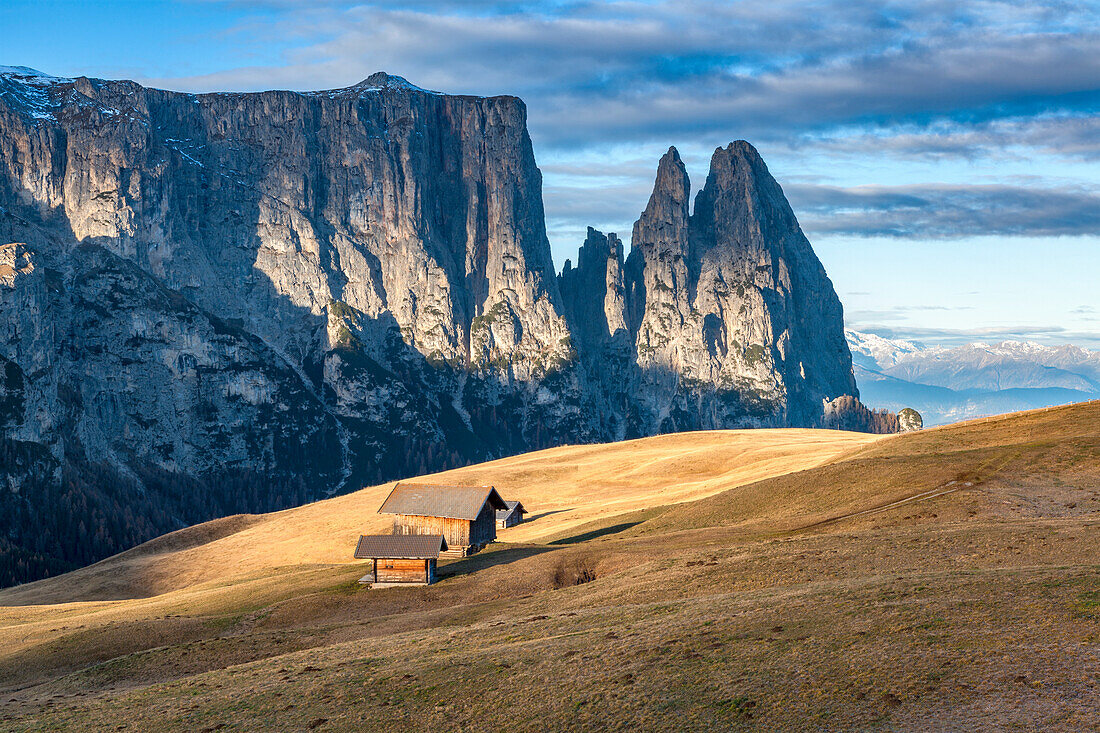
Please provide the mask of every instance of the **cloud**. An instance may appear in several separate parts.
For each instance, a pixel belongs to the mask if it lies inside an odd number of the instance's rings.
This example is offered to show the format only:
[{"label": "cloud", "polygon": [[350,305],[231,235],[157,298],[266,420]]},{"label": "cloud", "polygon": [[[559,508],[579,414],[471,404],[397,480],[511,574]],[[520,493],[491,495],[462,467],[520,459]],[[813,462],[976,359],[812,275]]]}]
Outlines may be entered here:
[{"label": "cloud", "polygon": [[[557,216],[549,216],[556,223],[569,224],[582,231],[587,225],[597,222],[622,236],[629,237],[634,221],[642,211],[649,196],[652,184],[646,185],[639,181],[620,184],[609,184],[597,187],[586,186],[548,185],[544,187],[544,197],[546,209],[552,212],[562,212]],[[617,220],[608,215],[612,212],[624,212]]]},{"label": "cloud", "polygon": [[[930,161],[1014,156],[1023,161],[1054,155],[1094,161],[1100,156],[1100,12],[1094,4],[1048,0],[1026,3],[1004,0],[958,3],[947,0],[776,0],[729,3],[714,0],[569,2],[427,0],[305,3],[288,0],[231,0],[226,4],[249,13],[230,34],[242,46],[280,47],[281,64],[230,69],[198,77],[146,80],[162,86],[199,91],[280,87],[309,89],[350,85],[383,68],[424,87],[459,93],[519,95],[527,102],[532,136],[546,172],[546,210],[552,239],[576,246],[589,223],[625,235],[648,197],[655,160],[595,160],[584,151],[629,146],[648,149],[686,140],[704,150],[741,137],[796,158],[808,149],[834,163],[847,158],[862,166],[885,156]],[[804,182],[785,185],[805,229],[811,234],[943,238],[980,234],[1050,236],[1095,234],[1100,228],[1096,191],[1057,183],[832,187]]]},{"label": "cloud", "polygon": [[[1100,236],[1100,189],[1081,185],[1049,185],[1045,179],[1021,179],[1021,184],[950,184],[932,183],[889,186],[873,185],[846,187],[801,182],[785,183],[784,189],[803,229],[812,240],[829,236],[884,237],[915,240],[956,239],[978,236],[1033,237]],[[578,246],[588,225],[616,232],[627,242],[633,225],[648,199],[652,186],[654,164],[633,160],[601,166],[590,162],[546,166],[545,200],[551,239],[564,247],[554,258],[559,262]]]},{"label": "cloud", "polygon": [[877,321],[907,321],[913,313],[928,312],[957,312],[974,310],[974,306],[918,305],[913,306],[893,306],[881,309],[856,309],[847,311],[847,320],[854,322]]},{"label": "cloud", "polygon": [[1054,325],[1025,325],[969,328],[951,328],[893,327],[881,324],[851,322],[845,325],[858,331],[892,339],[915,340],[938,345],[958,345],[977,342],[989,343],[1010,340],[1034,340],[1049,344],[1072,344],[1094,349],[1100,348],[1100,333],[1089,331],[1077,331]]},{"label": "cloud", "polygon": [[[170,87],[200,90],[351,85],[379,68],[397,73],[422,86],[456,92],[517,94],[529,102],[534,139],[549,146],[581,146],[601,142],[707,136],[714,145],[736,138],[787,141],[853,127],[978,123],[1052,113],[1088,115],[1100,109],[1100,33],[1095,32],[1095,13],[1055,0],[1023,6],[1015,2],[953,3],[939,0],[899,3],[782,0],[730,4],[717,2],[507,3],[388,3],[303,5],[268,1],[259,5],[276,11],[250,21],[243,34],[256,44],[286,42],[285,63],[277,68],[239,68],[200,77],[155,80]],[[1087,123],[1079,139],[1089,148]]]},{"label": "cloud", "polygon": [[[698,189],[712,149],[741,137],[756,143],[780,179],[810,237],[835,235],[844,247],[819,247],[838,283],[875,291],[859,297],[858,319],[885,329],[904,326],[897,299],[890,280],[859,276],[876,266],[889,268],[905,247],[885,247],[873,237],[885,235],[914,242],[985,235],[1029,237],[1011,244],[1026,272],[1058,244],[1038,237],[1097,234],[1100,175],[1093,164],[1100,153],[1100,5],[1069,0],[739,0],[554,0],[182,0],[223,21],[201,26],[203,54],[194,54],[195,27],[151,33],[189,54],[150,57],[136,44],[117,54],[117,68],[150,85],[193,91],[332,88],[354,84],[379,69],[400,75],[421,86],[453,93],[518,95],[525,100],[537,157],[544,172],[545,210],[556,264],[575,254],[589,224],[626,238],[649,195],[658,157],[676,143]],[[1063,304],[1035,302],[1034,318],[1085,329],[1095,312],[1065,312]],[[926,336],[974,340],[998,338],[990,330],[926,331]],[[1079,284],[1091,275],[1087,262],[1064,273],[1065,281]],[[922,318],[950,323],[974,316],[925,313]],[[1036,327],[1035,338],[1059,338],[1059,331]],[[961,287],[949,295],[948,307],[967,294]],[[1019,337],[1026,330],[1005,328],[1002,337]],[[183,77],[192,68],[218,71]],[[178,76],[167,77],[159,70],[174,67]],[[1090,246],[1079,238],[1066,249]],[[13,26],[8,38],[27,33]],[[47,27],[42,37],[60,37]]]},{"label": "cloud", "polygon": [[1045,236],[1094,235],[1100,233],[1100,192],[1079,188],[1024,187],[998,184],[974,185],[922,184],[917,185],[841,187],[797,183],[786,186],[786,191],[805,231],[818,235],[886,236],[904,238],[948,238],[978,235]]},{"label": "cloud", "polygon": [[1100,158],[1100,117],[1092,113],[1084,114],[1066,113],[1010,117],[992,120],[961,122],[945,120],[924,124],[902,123],[890,128],[843,130],[814,137],[810,140],[792,139],[786,146],[793,150],[811,148],[828,154],[857,157],[889,155],[894,157],[919,160],[938,159],[959,159],[972,160],[982,157],[1012,158],[1026,160],[1038,154],[1052,154],[1066,158],[1092,161]]},{"label": "cloud", "polygon": [[1100,350],[1100,332],[1076,330],[1056,325],[1019,325],[959,328],[937,328],[898,326],[869,322],[859,322],[846,318],[846,327],[864,333],[872,334],[891,339],[914,340],[931,345],[954,346],[977,342],[990,343],[1005,341],[1031,340],[1050,345],[1072,344],[1087,349]]}]

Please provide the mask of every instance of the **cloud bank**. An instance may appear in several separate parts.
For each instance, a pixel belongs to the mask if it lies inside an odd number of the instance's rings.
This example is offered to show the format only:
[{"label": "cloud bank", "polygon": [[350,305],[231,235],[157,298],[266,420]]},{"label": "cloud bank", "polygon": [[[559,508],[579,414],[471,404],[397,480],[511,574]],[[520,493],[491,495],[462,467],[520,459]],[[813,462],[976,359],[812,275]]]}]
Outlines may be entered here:
[{"label": "cloud bank", "polygon": [[[858,322],[939,341],[1025,337],[1092,340],[1096,313],[1047,297],[1021,316],[1014,298],[1002,294],[944,294],[944,313],[899,306],[886,283],[903,268],[919,290],[937,289],[935,272],[922,274],[912,251],[992,239],[1013,253],[998,271],[1000,291],[1032,287],[1033,270],[1059,280],[1058,290],[1087,300],[1091,263],[1080,254],[1100,233],[1100,5],[1058,0],[903,0],[586,1],[424,0],[345,2],[338,0],[190,0],[206,7],[224,7],[241,20],[223,33],[243,57],[258,61],[204,75],[138,81],[189,91],[332,88],[354,84],[378,69],[401,75],[420,86],[455,93],[516,95],[525,99],[537,158],[542,166],[548,227],[557,265],[574,255],[588,224],[625,238],[649,196],[658,157],[671,143],[678,146],[698,190],[712,149],[743,138],[757,145],[787,193],[805,231],[820,251],[836,257],[825,266],[852,291],[876,290],[859,298]],[[974,267],[974,282],[984,282],[981,256],[958,253],[959,267]],[[1055,273],[1043,265],[1045,258],[1067,264]],[[920,329],[932,324],[958,323],[960,328]],[[992,330],[962,326],[1009,322]]]},{"label": "cloud bank", "polygon": [[[1093,116],[1100,105],[1100,36],[1095,5],[1056,1],[958,3],[935,0],[890,3],[831,0],[726,3],[689,0],[682,2],[475,2],[354,3],[236,2],[265,12],[235,30],[243,43],[289,43],[280,67],[239,68],[199,77],[153,81],[190,90],[289,88],[348,85],[380,68],[400,74],[423,86],[455,92],[518,94],[532,106],[531,127],[542,144],[559,146],[710,135],[717,141],[741,137],[759,141],[857,135],[910,124],[910,145],[969,150],[1001,142],[1005,135],[1036,137],[1068,154],[1095,154]],[[1060,136],[1043,135],[1055,124],[1049,116],[1059,115]]]},{"label": "cloud bank", "polygon": [[1050,188],[1003,185],[958,185],[932,184],[897,186],[869,186],[849,188],[796,184],[785,187],[795,209],[801,213],[801,224],[806,231],[823,235],[836,234],[909,238],[947,238],[986,235],[1022,236],[1069,236],[1100,233],[1100,192],[1073,188]]}]

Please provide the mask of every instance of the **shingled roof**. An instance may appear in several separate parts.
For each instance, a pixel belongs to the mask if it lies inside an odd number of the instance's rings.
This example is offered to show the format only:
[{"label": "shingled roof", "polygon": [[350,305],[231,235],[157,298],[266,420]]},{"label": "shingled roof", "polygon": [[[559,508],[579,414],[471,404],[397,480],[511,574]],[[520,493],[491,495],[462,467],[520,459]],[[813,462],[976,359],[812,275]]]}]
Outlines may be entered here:
[{"label": "shingled roof", "polygon": [[439,517],[472,521],[476,519],[487,501],[494,510],[506,509],[507,505],[492,486],[468,486],[402,483],[396,485],[378,511],[385,514],[392,514]]},{"label": "shingled roof", "polygon": [[527,512],[519,501],[505,501],[506,509],[496,511],[496,521],[502,521],[512,514],[512,513],[517,511],[521,514],[525,514]]},{"label": "shingled roof", "polygon": [[355,559],[437,559],[441,551],[447,550],[447,543],[442,535],[361,535],[354,553]]}]

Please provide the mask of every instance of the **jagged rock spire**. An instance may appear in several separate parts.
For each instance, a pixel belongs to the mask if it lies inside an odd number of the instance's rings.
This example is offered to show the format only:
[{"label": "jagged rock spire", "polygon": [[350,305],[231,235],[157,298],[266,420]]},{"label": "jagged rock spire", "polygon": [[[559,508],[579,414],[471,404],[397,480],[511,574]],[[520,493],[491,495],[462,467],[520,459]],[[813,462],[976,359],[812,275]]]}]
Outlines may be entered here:
[{"label": "jagged rock spire", "polygon": [[[689,214],[690,183],[677,149],[671,147],[659,162],[652,196],[635,225],[625,279],[628,330],[633,340],[630,368],[616,370],[614,382],[605,382],[608,403],[632,403],[630,420],[639,433],[758,424],[814,424],[822,419],[824,403],[842,395],[857,395],[844,333],[841,304],[782,192],[756,150],[743,140],[715,150],[706,182]],[[590,272],[583,265],[569,275],[575,283],[602,276],[602,262]],[[580,259],[594,244],[591,229]],[[597,365],[590,370],[597,378],[606,372]]]},{"label": "jagged rock spire", "polygon": [[654,187],[647,206],[633,228],[632,246],[643,250],[674,255],[686,254],[690,183],[686,169],[675,147],[670,147],[659,162]]},{"label": "jagged rock spire", "polygon": [[565,315],[575,341],[582,347],[597,347],[619,334],[625,337],[626,328],[625,297],[623,275],[623,246],[615,233],[604,234],[588,226],[586,239],[579,250],[577,268],[572,268],[568,259],[558,280],[563,299]]}]

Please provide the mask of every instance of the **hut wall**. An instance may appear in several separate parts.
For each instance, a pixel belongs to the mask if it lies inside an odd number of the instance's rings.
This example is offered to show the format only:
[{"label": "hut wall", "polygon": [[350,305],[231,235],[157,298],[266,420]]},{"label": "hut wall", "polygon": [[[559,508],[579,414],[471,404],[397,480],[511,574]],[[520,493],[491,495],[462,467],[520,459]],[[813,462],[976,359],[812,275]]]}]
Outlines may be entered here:
[{"label": "hut wall", "polygon": [[395,515],[392,534],[399,535],[444,535],[448,546],[460,547],[470,545],[471,523],[467,520],[411,515]]},{"label": "hut wall", "polygon": [[478,516],[470,525],[469,533],[470,541],[466,544],[475,545],[482,545],[490,543],[496,539],[496,531],[495,510],[487,501]]},{"label": "hut wall", "polygon": [[429,583],[429,560],[416,559],[377,559],[376,582],[383,583]]}]

